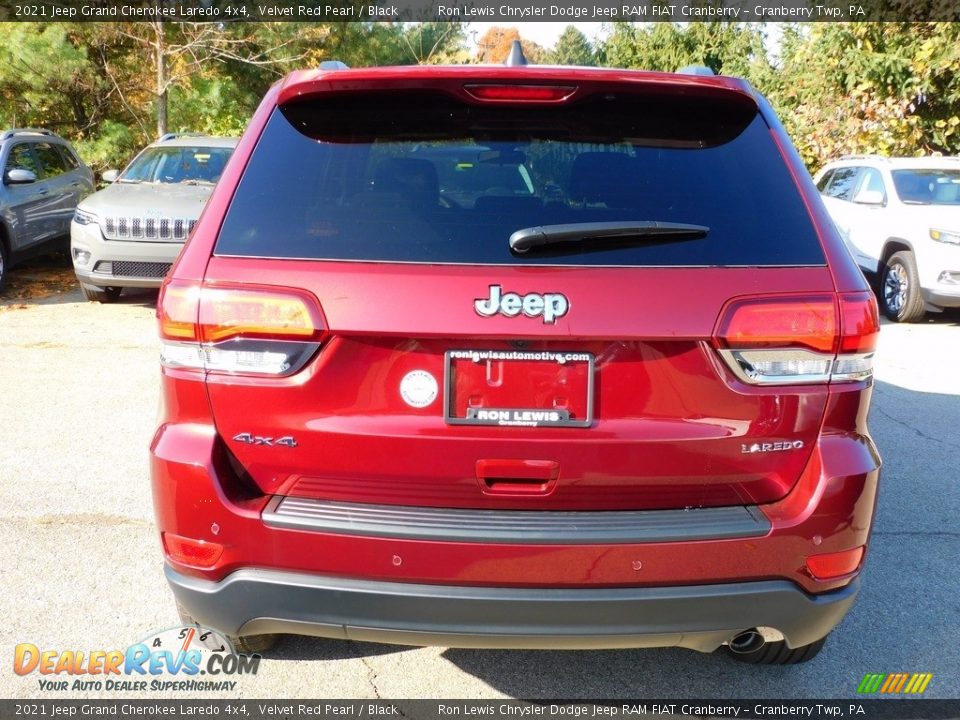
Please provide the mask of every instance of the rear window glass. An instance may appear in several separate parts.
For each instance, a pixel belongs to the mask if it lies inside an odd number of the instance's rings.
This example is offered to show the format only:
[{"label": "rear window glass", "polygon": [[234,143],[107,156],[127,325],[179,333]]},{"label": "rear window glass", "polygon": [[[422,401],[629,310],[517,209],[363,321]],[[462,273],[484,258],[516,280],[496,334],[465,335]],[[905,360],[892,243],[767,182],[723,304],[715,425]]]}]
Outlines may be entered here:
[{"label": "rear window glass", "polygon": [[[608,94],[553,108],[465,104],[442,94],[393,92],[336,95],[279,108],[271,117],[246,168],[221,229],[216,252],[223,255],[366,261],[485,264],[731,266],[823,265],[822,251],[800,196],[762,118],[745,102]],[[615,222],[665,222],[708,226],[707,236],[625,238],[548,244],[519,255],[510,250],[508,240],[515,231],[538,226]]]}]

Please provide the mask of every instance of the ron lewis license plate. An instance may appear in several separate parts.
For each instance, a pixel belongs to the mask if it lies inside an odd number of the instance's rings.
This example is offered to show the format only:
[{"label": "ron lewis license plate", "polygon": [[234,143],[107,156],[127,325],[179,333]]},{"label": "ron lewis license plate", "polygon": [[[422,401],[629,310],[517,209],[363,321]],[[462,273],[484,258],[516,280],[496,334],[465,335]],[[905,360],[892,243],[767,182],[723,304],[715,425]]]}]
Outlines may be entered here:
[{"label": "ron lewis license plate", "polygon": [[588,427],[593,420],[594,357],[591,353],[553,350],[471,350],[448,350],[446,357],[444,405],[445,419],[450,424],[513,427]]}]

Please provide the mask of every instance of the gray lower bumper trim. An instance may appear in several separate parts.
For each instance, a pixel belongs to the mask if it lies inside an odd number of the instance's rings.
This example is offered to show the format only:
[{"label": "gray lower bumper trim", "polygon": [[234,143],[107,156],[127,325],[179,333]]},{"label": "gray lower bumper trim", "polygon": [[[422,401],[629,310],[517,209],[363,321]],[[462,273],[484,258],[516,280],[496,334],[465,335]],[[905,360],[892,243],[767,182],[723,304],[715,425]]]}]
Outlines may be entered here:
[{"label": "gray lower bumper trim", "polygon": [[262,515],[264,523],[271,526],[344,534],[439,541],[536,544],[612,544],[708,540],[764,536],[770,531],[770,522],[757,508],[738,506],[684,510],[572,512],[560,511],[515,511],[413,507],[336,502],[307,498],[277,496],[272,499]]},{"label": "gray lower bumper trim", "polygon": [[843,617],[857,596],[859,582],[823,595],[811,596],[785,580],[681,587],[576,589],[461,587],[370,581],[245,568],[217,583],[183,575],[166,566],[165,573],[179,602],[201,624],[232,635],[283,633],[416,645],[435,645],[453,647],[574,648],[654,647],[681,646],[710,653],[741,630],[766,626],[780,631],[791,646],[805,645],[824,637]]}]

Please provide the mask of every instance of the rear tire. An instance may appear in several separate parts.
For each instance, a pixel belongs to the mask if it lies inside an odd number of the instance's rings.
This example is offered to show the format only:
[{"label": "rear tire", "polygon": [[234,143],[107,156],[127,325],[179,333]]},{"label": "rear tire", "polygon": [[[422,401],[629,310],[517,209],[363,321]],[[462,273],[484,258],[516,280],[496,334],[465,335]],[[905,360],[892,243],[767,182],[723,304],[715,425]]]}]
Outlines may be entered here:
[{"label": "rear tire", "polygon": [[768,642],[757,649],[749,652],[736,653],[727,646],[727,652],[737,661],[749,664],[772,665],[786,665],[806,662],[817,656],[826,642],[826,637],[811,644],[795,648],[789,648],[784,641]]},{"label": "rear tire", "polygon": [[920,321],[926,313],[925,305],[921,294],[919,278],[914,254],[909,251],[900,251],[890,257],[882,270],[879,286],[879,298],[885,314],[889,319],[896,322],[910,323]]},{"label": "rear tire", "polygon": [[[273,634],[264,634],[262,635],[245,635],[241,636],[225,635],[236,651],[243,654],[263,653],[271,649],[276,643],[279,635]],[[177,610],[182,623],[187,626],[201,627],[199,624],[181,604],[177,601]]]},{"label": "rear tire", "polygon": [[114,303],[120,296],[123,288],[115,287],[99,287],[80,282],[80,287],[84,297],[88,301],[102,303]]},{"label": "rear tire", "polygon": [[9,262],[4,242],[2,237],[0,237],[0,292],[2,292],[6,282]]}]

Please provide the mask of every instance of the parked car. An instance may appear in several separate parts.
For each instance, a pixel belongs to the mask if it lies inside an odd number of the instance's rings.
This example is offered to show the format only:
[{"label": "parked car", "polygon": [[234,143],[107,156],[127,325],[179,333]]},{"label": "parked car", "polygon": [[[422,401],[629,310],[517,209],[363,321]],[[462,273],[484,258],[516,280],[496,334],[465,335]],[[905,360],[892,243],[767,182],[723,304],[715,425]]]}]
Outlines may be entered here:
[{"label": "parked car", "polygon": [[32,255],[61,248],[66,250],[71,217],[78,202],[94,189],[93,174],[67,141],[47,129],[11,129],[0,134],[0,165],[3,169],[3,180],[0,186],[0,291],[5,284],[8,271],[18,262]]},{"label": "parked car", "polygon": [[[856,599],[871,525],[881,460],[866,427],[878,327],[876,300],[842,244],[797,153],[767,102],[744,81],[728,77],[523,65],[341,69],[337,65],[290,74],[267,93],[158,298],[163,404],[151,451],[153,494],[166,569],[183,621],[226,632],[242,651],[264,650],[278,632],[417,645],[543,648],[685,647],[709,653],[722,646],[748,662],[789,663],[811,659]],[[451,151],[464,155],[463,177],[475,174],[475,162],[504,163],[514,187],[460,181],[448,165]]]},{"label": "parked car", "polygon": [[238,139],[169,133],[140,152],[122,173],[110,169],[102,175],[109,186],[87,198],[76,210],[70,228],[72,261],[84,296],[91,301],[114,302],[125,287],[158,287],[183,246],[233,151]]},{"label": "parked car", "polygon": [[960,307],[960,158],[948,157],[909,158],[886,158],[878,156],[848,156],[824,167],[816,176],[817,187],[851,254],[864,272],[876,276],[880,303],[887,317],[898,322],[916,322],[928,312],[939,312],[948,307]]}]

